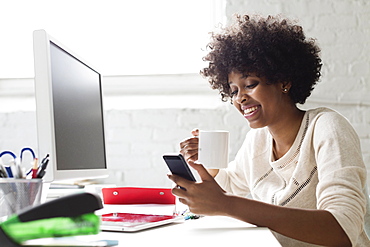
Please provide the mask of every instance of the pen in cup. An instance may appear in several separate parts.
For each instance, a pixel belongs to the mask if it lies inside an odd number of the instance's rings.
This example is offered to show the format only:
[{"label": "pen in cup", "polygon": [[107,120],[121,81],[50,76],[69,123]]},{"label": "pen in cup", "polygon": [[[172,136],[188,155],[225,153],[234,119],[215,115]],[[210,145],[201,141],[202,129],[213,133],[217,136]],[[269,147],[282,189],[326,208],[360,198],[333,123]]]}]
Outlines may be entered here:
[{"label": "pen in cup", "polygon": [[38,164],[38,159],[36,158],[35,157],[34,162],[32,169],[32,178],[37,178]]},{"label": "pen in cup", "polygon": [[46,172],[45,171],[47,167],[49,161],[48,156],[49,158],[49,154],[47,154],[45,158],[42,161],[39,167],[37,174],[37,178],[42,178],[45,174]]},{"label": "pen in cup", "polygon": [[3,165],[3,164],[0,163],[0,178],[7,178],[7,173]]},{"label": "pen in cup", "polygon": [[17,165],[15,160],[11,160],[9,166],[12,173],[12,176],[15,178],[21,178],[22,176],[21,171],[18,165]]}]

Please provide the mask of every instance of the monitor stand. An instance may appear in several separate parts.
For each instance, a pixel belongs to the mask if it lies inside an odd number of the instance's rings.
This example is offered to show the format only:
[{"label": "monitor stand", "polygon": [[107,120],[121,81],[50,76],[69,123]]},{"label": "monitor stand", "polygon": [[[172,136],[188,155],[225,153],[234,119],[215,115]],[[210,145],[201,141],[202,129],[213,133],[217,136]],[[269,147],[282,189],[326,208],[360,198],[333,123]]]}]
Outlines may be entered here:
[{"label": "monitor stand", "polygon": [[43,189],[42,193],[41,202],[42,203],[55,199],[68,195],[77,193],[86,192],[96,194],[100,196],[102,199],[102,188],[111,187],[116,187],[116,185],[114,184],[96,184],[86,183],[68,184],[55,182],[51,183],[50,182],[48,183],[44,182],[43,185]]},{"label": "monitor stand", "polygon": [[81,189],[85,188],[85,185],[74,184],[70,184],[56,183],[51,183],[50,187],[48,188],[51,189]]},{"label": "monitor stand", "polygon": [[41,203],[47,202],[54,199],[57,199],[64,196],[72,194],[84,192],[85,187],[84,185],[64,184],[45,182],[43,184],[43,188],[41,200]]}]

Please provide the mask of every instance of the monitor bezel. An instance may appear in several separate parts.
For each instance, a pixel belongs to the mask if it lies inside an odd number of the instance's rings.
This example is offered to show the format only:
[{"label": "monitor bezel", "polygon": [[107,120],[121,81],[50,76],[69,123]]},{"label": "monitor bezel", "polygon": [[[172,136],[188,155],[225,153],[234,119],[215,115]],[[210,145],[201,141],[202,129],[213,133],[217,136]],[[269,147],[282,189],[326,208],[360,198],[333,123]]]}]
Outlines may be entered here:
[{"label": "monitor bezel", "polygon": [[[34,52],[35,86],[36,112],[38,147],[38,157],[42,159],[46,154],[50,155],[50,159],[43,181],[45,182],[74,181],[92,179],[104,178],[108,176],[107,164],[105,164],[105,168],[101,169],[58,170],[57,167],[55,137],[53,102],[52,82],[50,48],[50,43],[53,43],[70,55],[100,75],[100,93],[102,110],[103,136],[105,132],[104,128],[105,124],[104,120],[102,84],[102,75],[89,63],[49,34],[44,30],[35,30],[33,33],[33,46]],[[104,151],[106,163],[106,148]],[[105,138],[104,136],[104,147],[106,147]]]}]

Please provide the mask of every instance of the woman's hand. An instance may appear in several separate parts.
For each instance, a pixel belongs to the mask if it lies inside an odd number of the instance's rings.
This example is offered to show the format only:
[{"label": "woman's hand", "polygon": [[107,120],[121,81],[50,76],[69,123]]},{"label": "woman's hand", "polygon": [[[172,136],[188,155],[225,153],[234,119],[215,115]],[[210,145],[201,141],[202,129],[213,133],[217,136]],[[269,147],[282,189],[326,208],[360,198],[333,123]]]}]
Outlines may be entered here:
[{"label": "woman's hand", "polygon": [[[199,128],[198,130],[197,128],[192,130],[191,135],[192,133],[193,137],[188,138],[180,142],[180,152],[189,165],[189,161],[194,162],[198,160],[198,156],[199,140],[198,135],[199,137]],[[207,169],[213,178],[214,177],[218,174],[219,170],[220,169]]]},{"label": "woman's hand", "polygon": [[199,133],[199,129],[195,129],[191,132],[193,136],[193,137],[188,138],[180,142],[180,152],[183,156],[186,161],[188,162],[188,160],[195,161],[198,159],[198,150],[199,138],[198,140]]},{"label": "woman's hand", "polygon": [[214,179],[203,166],[203,165],[195,163],[191,160],[187,162],[197,171],[201,178],[202,182],[199,183],[187,180],[179,176],[173,175],[168,175],[173,182],[178,186],[172,189],[172,193],[178,197],[179,197],[179,201],[188,206],[191,212],[196,214],[207,215],[224,215],[227,204],[227,197],[226,193],[217,183]]}]

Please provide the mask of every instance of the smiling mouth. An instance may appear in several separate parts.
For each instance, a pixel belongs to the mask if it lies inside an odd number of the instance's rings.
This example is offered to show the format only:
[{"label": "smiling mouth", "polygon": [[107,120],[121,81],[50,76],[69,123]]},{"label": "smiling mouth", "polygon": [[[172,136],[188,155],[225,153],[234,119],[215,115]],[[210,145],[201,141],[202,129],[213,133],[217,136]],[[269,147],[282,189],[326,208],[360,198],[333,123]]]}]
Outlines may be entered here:
[{"label": "smiling mouth", "polygon": [[248,108],[243,111],[244,115],[245,116],[249,116],[251,115],[258,110],[259,107],[258,106],[255,106]]}]

